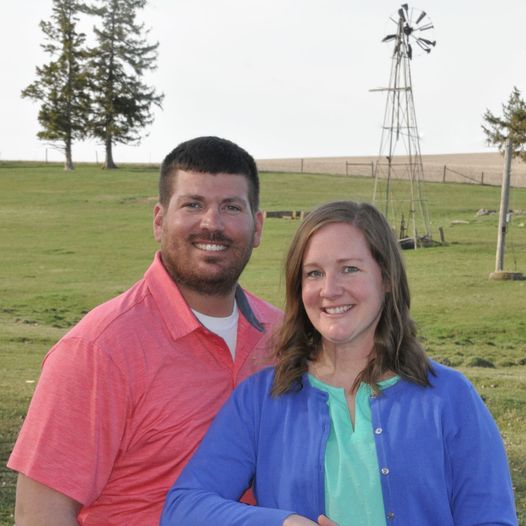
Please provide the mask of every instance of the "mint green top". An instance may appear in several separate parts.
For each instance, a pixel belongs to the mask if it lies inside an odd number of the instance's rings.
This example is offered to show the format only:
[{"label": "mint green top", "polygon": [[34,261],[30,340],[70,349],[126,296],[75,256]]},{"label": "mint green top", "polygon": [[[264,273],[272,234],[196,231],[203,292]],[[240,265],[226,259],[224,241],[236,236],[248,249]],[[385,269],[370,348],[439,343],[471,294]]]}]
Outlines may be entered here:
[{"label": "mint green top", "polygon": [[[309,380],[312,386],[328,393],[329,415],[332,423],[325,454],[325,501],[326,515],[340,526],[386,526],[386,523],[378,462],[373,431],[369,398],[372,393],[371,386],[363,383],[359,386],[355,400],[355,424],[353,428],[345,395],[344,389],[326,384],[309,374]],[[398,382],[399,376],[378,383],[381,390]]]}]

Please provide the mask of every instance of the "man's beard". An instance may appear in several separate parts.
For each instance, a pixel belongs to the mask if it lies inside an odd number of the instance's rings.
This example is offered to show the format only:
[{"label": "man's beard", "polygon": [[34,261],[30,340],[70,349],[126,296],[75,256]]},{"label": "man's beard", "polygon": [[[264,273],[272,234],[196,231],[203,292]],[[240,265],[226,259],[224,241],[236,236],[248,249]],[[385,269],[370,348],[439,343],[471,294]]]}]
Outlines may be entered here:
[{"label": "man's beard", "polygon": [[[175,283],[192,290],[200,294],[214,296],[225,296],[231,293],[237,284],[239,277],[250,258],[254,235],[246,246],[234,248],[237,257],[232,261],[230,266],[222,269],[222,272],[214,275],[207,276],[194,270],[188,263],[172,256],[171,252],[162,251],[162,259],[165,267]],[[224,243],[228,246],[227,250],[232,250],[233,241],[221,233],[214,232],[203,234],[190,234],[184,242],[192,244],[197,240],[201,242]],[[205,262],[213,264],[219,258],[210,251],[210,255],[205,257]]]}]

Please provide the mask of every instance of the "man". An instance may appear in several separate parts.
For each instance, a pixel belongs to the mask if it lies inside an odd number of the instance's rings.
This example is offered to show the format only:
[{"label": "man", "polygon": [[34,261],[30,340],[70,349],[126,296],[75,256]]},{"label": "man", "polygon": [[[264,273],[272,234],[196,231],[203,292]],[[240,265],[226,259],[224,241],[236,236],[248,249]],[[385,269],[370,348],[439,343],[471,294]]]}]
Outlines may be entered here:
[{"label": "man", "polygon": [[258,208],[259,183],[255,162],[249,154],[231,142],[214,137],[202,137],[182,143],[163,160],[160,173],[159,202],[154,209],[153,230],[161,248],[143,279],[123,294],[94,309],[58,342],[45,358],[41,377],[8,466],[19,472],[16,509],[16,525],[157,525],[166,493],[201,440],[215,414],[238,382],[267,363],[269,335],[280,314],[278,310],[242,290],[236,281],[261,239],[263,217]]}]

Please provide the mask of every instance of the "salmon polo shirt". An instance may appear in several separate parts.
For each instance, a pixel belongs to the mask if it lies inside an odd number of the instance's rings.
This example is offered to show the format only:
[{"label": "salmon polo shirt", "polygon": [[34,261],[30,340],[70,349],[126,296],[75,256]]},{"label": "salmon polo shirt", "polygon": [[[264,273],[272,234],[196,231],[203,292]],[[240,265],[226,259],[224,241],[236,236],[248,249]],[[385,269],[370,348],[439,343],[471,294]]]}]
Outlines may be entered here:
[{"label": "salmon polo shirt", "polygon": [[198,322],[165,269],[158,253],[143,278],[126,292],[91,311],[49,351],[26,418],[8,464],[13,469],[82,503],[79,520],[82,525],[151,525],[158,524],[166,493],[200,442],[214,416],[240,381],[269,362],[269,341],[273,326],[281,317],[280,311],[238,287],[235,298],[240,311],[235,362],[225,342]]}]

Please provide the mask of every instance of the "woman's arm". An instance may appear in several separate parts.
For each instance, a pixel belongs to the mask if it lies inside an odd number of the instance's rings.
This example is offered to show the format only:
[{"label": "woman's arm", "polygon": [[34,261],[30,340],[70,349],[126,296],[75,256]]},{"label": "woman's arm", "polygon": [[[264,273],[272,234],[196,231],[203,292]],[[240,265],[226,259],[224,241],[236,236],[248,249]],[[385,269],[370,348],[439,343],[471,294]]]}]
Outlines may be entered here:
[{"label": "woman's arm", "polygon": [[161,526],[177,526],[181,524],[188,526],[271,526],[282,526],[286,518],[292,514],[293,510],[283,510],[246,505],[237,501],[251,484],[255,474],[259,414],[258,394],[255,387],[246,383],[236,389],[214,421],[200,446],[174,485],[169,491],[161,519]]},{"label": "woman's arm", "polygon": [[517,522],[512,485],[508,463],[501,435],[492,416],[481,398],[472,385],[467,382],[465,388],[458,393],[458,397],[451,405],[451,420],[448,424],[447,448],[450,465],[452,485],[451,505],[456,526],[516,526]]}]

